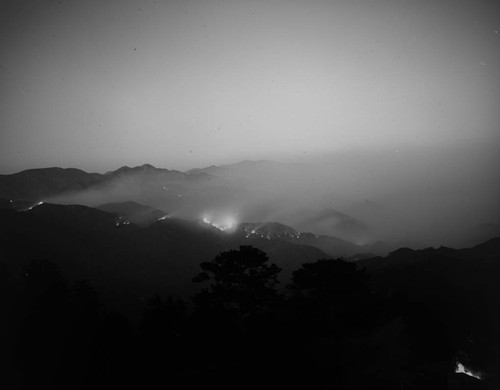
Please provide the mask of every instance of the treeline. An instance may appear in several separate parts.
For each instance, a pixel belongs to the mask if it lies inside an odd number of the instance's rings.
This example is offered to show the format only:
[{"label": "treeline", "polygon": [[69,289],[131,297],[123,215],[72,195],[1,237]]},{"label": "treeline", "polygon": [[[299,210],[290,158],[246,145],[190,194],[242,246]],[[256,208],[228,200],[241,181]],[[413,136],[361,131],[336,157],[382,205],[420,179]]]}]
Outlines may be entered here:
[{"label": "treeline", "polygon": [[326,259],[304,264],[294,272],[285,294],[279,293],[277,287],[280,269],[269,261],[266,253],[249,246],[242,246],[237,250],[222,252],[211,261],[202,263],[200,273],[192,282],[201,284],[201,291],[187,301],[156,295],[145,302],[142,318],[136,323],[104,306],[89,280],[69,285],[52,262],[45,260],[33,261],[23,269],[22,284],[15,280],[21,275],[11,275],[6,267],[0,268],[1,306],[6,320],[2,322],[1,337],[4,373],[1,380],[6,388],[27,389],[166,388],[176,389],[213,387],[223,389],[288,388],[329,389],[446,389],[453,385],[452,375],[458,353],[437,313],[424,305],[409,301],[404,294],[394,291],[375,293],[371,287],[369,274],[352,262]]}]

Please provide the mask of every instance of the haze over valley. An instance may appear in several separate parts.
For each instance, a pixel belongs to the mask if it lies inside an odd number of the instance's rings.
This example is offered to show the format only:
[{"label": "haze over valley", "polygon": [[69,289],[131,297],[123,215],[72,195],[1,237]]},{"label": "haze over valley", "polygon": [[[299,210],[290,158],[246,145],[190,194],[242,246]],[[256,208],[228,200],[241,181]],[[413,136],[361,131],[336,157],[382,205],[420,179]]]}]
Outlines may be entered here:
[{"label": "haze over valley", "polygon": [[221,389],[500,389],[500,109],[500,5],[492,1],[301,0],[8,0],[0,2],[0,314],[0,389],[216,388]]},{"label": "haze over valley", "polygon": [[12,175],[0,176],[0,197],[63,204],[79,204],[95,207],[103,204],[132,201],[157,209],[171,216],[189,220],[207,218],[216,223],[229,219],[235,224],[246,222],[278,222],[289,225],[298,231],[333,236],[361,245],[382,241],[387,243],[421,247],[445,245],[459,247],[476,244],[490,236],[481,236],[480,227],[498,225],[500,209],[497,199],[500,194],[497,168],[500,151],[496,144],[473,141],[425,148],[405,146],[397,150],[354,151],[328,154],[290,162],[279,162],[267,160],[238,162],[234,164],[197,168],[182,172],[145,164],[137,167],[124,167],[102,174],[92,174],[74,169],[44,169],[27,171]]}]

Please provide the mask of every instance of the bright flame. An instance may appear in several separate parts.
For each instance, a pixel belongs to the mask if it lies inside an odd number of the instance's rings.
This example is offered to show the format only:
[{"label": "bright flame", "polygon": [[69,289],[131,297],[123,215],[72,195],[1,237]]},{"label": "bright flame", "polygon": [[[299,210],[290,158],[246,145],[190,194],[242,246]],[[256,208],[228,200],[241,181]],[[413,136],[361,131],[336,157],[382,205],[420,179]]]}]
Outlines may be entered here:
[{"label": "bright flame", "polygon": [[23,211],[27,211],[31,210],[35,207],[42,205],[45,202],[41,201],[32,206],[26,209],[22,210]]},{"label": "bright flame", "polygon": [[480,380],[482,379],[482,374],[478,372],[467,369],[462,363],[458,362],[457,363],[455,370],[455,373],[462,373]]},{"label": "bright flame", "polygon": [[210,225],[222,231],[230,231],[236,228],[237,224],[237,223],[236,219],[232,216],[226,216],[222,218],[212,219],[211,217],[207,216],[203,216],[202,219],[203,223]]}]

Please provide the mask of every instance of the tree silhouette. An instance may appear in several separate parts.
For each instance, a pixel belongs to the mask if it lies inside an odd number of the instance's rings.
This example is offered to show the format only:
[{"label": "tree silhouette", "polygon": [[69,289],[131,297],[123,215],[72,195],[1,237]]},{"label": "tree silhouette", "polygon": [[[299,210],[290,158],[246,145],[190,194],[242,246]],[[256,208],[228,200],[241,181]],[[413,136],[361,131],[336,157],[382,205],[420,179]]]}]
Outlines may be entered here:
[{"label": "tree silhouette", "polygon": [[180,300],[174,300],[170,295],[165,301],[158,293],[152,298],[147,300],[147,305],[143,313],[141,330],[142,342],[142,370],[145,374],[143,380],[142,386],[146,388],[155,386],[167,377],[172,387],[182,387],[177,381],[183,367],[189,364],[189,359],[192,348],[186,347],[185,335],[188,331],[186,309],[186,304]]},{"label": "tree silhouette", "polygon": [[44,295],[49,293],[56,289],[67,289],[67,284],[60,272],[58,266],[54,263],[46,259],[39,260],[33,260],[27,265],[23,267],[23,270],[26,287],[29,297],[36,301],[44,297]]},{"label": "tree silhouette", "polygon": [[147,306],[143,314],[143,320],[142,327],[144,332],[155,337],[159,336],[167,338],[178,337],[182,332],[184,330],[186,318],[186,304],[180,300],[174,300],[170,294],[165,302],[158,293],[155,296],[147,301]]},{"label": "tree silhouette", "polygon": [[64,362],[60,376],[61,381],[75,381],[74,389],[78,389],[91,387],[91,384],[96,382],[99,377],[95,356],[99,354],[99,350],[97,340],[98,335],[103,324],[102,317],[102,306],[98,294],[87,279],[75,283],[70,292],[68,309],[67,310],[67,325],[66,334],[63,341],[63,350]]},{"label": "tree silhouette", "polygon": [[[199,342],[205,344],[206,348],[218,350],[221,354],[225,350],[232,350],[234,343],[244,339],[247,344],[256,338],[262,339],[262,327],[269,322],[267,317],[272,315],[273,309],[280,299],[276,289],[278,282],[277,278],[280,268],[274,264],[269,264],[268,256],[262,251],[250,246],[240,246],[238,250],[232,250],[220,253],[212,261],[201,263],[202,272],[193,281],[199,283],[208,282],[209,286],[193,297],[194,307],[194,322],[199,329],[199,335],[210,334],[210,337],[201,336]],[[245,337],[240,337],[244,333]]]},{"label": "tree silhouette", "polygon": [[367,284],[369,277],[365,270],[357,270],[356,264],[342,260],[321,259],[313,263],[303,264],[301,268],[293,272],[292,282],[288,287],[293,293],[291,303],[299,317],[299,321],[306,330],[329,334],[347,331],[362,326],[374,316],[370,309],[371,295]]},{"label": "tree silhouette", "polygon": [[59,375],[64,364],[63,353],[63,341],[67,328],[68,316],[67,316],[70,297],[70,290],[55,264],[47,260],[36,260],[23,267],[26,287],[26,316],[21,329],[17,347],[18,359],[23,377],[23,388],[57,388],[59,381]]},{"label": "tree silhouette", "polygon": [[[200,263],[202,271],[193,281],[199,283],[208,283],[207,287],[193,297],[194,305],[194,314],[192,318],[194,345],[199,351],[210,351],[210,359],[213,363],[208,366],[206,359],[198,361],[199,372],[191,377],[190,387],[205,386],[208,377],[221,388],[242,388],[256,388],[269,379],[270,374],[275,375],[272,362],[266,360],[265,355],[270,357],[279,352],[278,340],[272,329],[277,306],[282,300],[276,289],[278,282],[277,276],[281,270],[278,266],[269,262],[268,256],[262,251],[251,246],[240,246],[238,250],[231,250],[218,254],[212,261]],[[245,383],[241,382],[241,377],[245,377]],[[248,377],[248,371],[252,373],[251,378]]]},{"label": "tree silhouette", "polygon": [[303,294],[323,300],[334,300],[345,295],[367,291],[367,284],[369,277],[365,269],[361,270],[357,270],[356,263],[349,262],[339,259],[335,260],[327,259],[322,259],[312,263],[303,264],[301,268],[293,272],[292,278],[292,282],[288,287],[295,293]]},{"label": "tree silhouette", "polygon": [[202,272],[192,281],[200,283],[208,281],[210,284],[208,289],[204,289],[198,296],[198,302],[208,297],[214,304],[226,309],[238,311],[243,316],[257,313],[265,308],[277,295],[276,286],[278,282],[277,276],[281,269],[276,264],[268,264],[269,258],[264,252],[251,246],[240,246],[238,250],[232,250],[220,253],[212,261],[201,263]]}]

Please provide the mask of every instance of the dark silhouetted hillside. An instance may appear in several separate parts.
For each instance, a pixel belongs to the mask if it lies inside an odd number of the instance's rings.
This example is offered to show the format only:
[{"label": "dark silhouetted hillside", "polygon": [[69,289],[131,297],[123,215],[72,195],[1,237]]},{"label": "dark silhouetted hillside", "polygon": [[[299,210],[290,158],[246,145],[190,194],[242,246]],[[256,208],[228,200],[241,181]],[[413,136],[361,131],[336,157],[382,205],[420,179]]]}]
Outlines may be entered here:
[{"label": "dark silhouetted hillside", "polygon": [[78,193],[84,191],[114,185],[118,182],[138,185],[142,182],[160,181],[164,182],[207,179],[210,175],[203,173],[190,175],[179,171],[156,168],[148,164],[131,168],[126,166],[105,174],[89,173],[73,168],[52,168],[32,169],[9,175],[0,175],[0,198],[40,201],[70,193]]},{"label": "dark silhouetted hillside", "polygon": [[43,204],[23,212],[7,209],[0,209],[0,255],[4,263],[18,268],[30,260],[38,258],[50,258],[59,266],[64,275],[71,280],[88,279],[93,280],[105,299],[116,291],[125,289],[138,297],[150,295],[155,292],[185,296],[192,293],[196,287],[190,282],[196,273],[198,264],[224,250],[235,248],[243,244],[250,244],[268,252],[271,259],[290,274],[293,268],[305,261],[311,261],[326,255],[314,247],[293,244],[277,239],[270,240],[259,237],[249,239],[237,234],[231,235],[205,224],[174,218],[167,218],[141,228],[114,214],[84,206]]},{"label": "dark silhouetted hillside", "polygon": [[27,199],[36,201],[45,199],[63,193],[73,191],[80,191],[100,182],[103,180],[103,176],[96,173],[88,173],[78,169],[70,168],[65,169],[61,168],[46,168],[42,169],[33,169],[27,170],[11,175],[0,175],[0,196],[10,199]]},{"label": "dark silhouetted hillside", "polygon": [[431,310],[444,326],[446,334],[455,350],[462,351],[468,358],[470,367],[479,371],[486,371],[492,375],[500,371],[500,313],[498,309],[500,305],[500,238],[496,238],[470,248],[462,249],[453,249],[444,247],[413,250],[405,248],[398,249],[387,256],[361,260],[357,262],[358,266],[365,267],[372,276],[372,284],[376,291],[391,295],[402,293],[410,303],[422,305]]},{"label": "dark silhouetted hillside", "polygon": [[160,210],[131,201],[126,202],[110,203],[97,206],[96,208],[103,211],[115,214],[121,217],[126,221],[133,223],[139,226],[147,226],[157,221],[161,218],[167,217],[167,213]]}]

